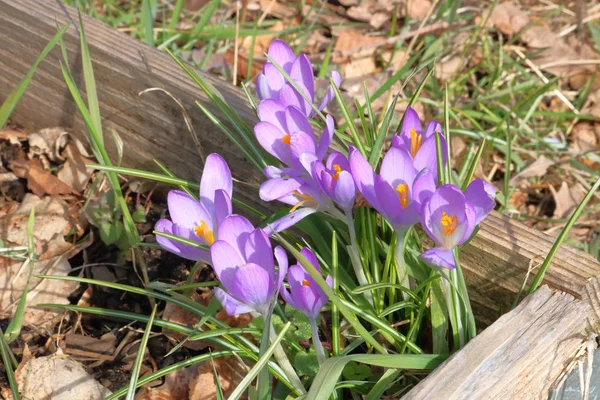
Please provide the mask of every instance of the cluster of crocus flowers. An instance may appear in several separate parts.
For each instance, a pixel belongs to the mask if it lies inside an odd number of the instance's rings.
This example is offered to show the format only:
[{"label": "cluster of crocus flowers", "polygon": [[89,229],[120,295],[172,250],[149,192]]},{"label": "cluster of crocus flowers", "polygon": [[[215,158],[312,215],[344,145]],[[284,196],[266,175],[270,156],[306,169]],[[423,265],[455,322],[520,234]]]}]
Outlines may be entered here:
[{"label": "cluster of crocus flowers", "polygon": [[[212,245],[218,237],[218,228],[220,224],[232,211],[231,197],[232,193],[232,181],[230,169],[222,157],[217,154],[210,154],[206,160],[200,184],[199,200],[185,192],[178,190],[171,190],[168,194],[167,204],[171,219],[160,219],[155,226],[156,231],[177,236],[194,241],[206,246]],[[200,248],[194,247],[157,235],[157,242],[166,250],[187,259],[210,263],[210,253]]]}]

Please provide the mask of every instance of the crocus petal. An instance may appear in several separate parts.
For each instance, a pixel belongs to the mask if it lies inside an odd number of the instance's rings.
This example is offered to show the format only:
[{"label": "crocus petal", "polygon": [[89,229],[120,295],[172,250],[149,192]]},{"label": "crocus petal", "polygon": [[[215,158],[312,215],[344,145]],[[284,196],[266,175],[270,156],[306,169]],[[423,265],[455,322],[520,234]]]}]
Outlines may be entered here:
[{"label": "crocus petal", "polygon": [[[418,114],[412,107],[407,107],[406,112],[405,110],[404,118],[400,133],[401,138],[407,137],[410,141],[410,133],[413,128],[417,133],[421,133],[422,127]],[[410,142],[408,144],[410,147]]]},{"label": "crocus petal", "polygon": [[260,73],[257,77],[256,84],[256,91],[258,96],[260,100],[266,99],[272,97],[271,90],[264,74]]},{"label": "crocus petal", "polygon": [[[218,233],[218,228],[223,220],[232,213],[232,204],[231,199],[229,195],[225,190],[220,189],[215,192],[214,215],[214,221],[213,228],[217,228],[216,229]],[[218,234],[214,236],[218,238]]]},{"label": "crocus petal", "polygon": [[264,229],[266,234],[270,236],[274,233],[280,232],[285,230],[291,227],[307,216],[317,212],[317,210],[313,208],[309,207],[304,207],[296,210],[275,221],[271,223]]},{"label": "crocus petal", "polygon": [[[156,241],[166,250],[173,253],[178,254],[180,250],[179,249],[176,242],[159,235],[156,235]],[[160,219],[155,225],[155,230],[162,233],[173,234],[172,229],[172,225],[173,225],[171,221],[167,219]]]},{"label": "crocus petal", "polygon": [[412,197],[413,201],[416,205],[416,209],[420,216],[422,213],[422,206],[424,202],[432,196],[436,189],[436,178],[434,174],[430,169],[426,168],[419,173],[415,180],[413,184],[413,188]]},{"label": "crocus petal", "polygon": [[281,246],[277,246],[274,252],[279,268],[277,272],[276,284],[275,287],[278,288],[282,287],[283,281],[287,274],[288,268],[288,260],[287,255],[285,251]]},{"label": "crocus petal", "polygon": [[473,205],[467,202],[465,212],[465,221],[463,224],[464,230],[463,228],[462,237],[458,239],[456,245],[461,245],[469,239],[473,233],[477,224],[477,214],[475,209]]},{"label": "crocus petal", "polygon": [[232,283],[230,288],[228,288],[232,296],[251,307],[258,312],[263,313],[267,310],[269,304],[272,300],[272,290],[274,283],[272,278],[265,269],[258,265],[253,263],[249,263],[244,266],[237,269],[234,275]]},{"label": "crocus petal", "polygon": [[245,243],[250,233],[255,229],[251,223],[244,216],[234,214],[225,218],[219,227],[218,231],[219,235],[218,240],[224,240],[237,250],[241,258],[245,253]]},{"label": "crocus petal", "polygon": [[433,220],[432,215],[432,210],[430,204],[431,197],[422,204],[421,224],[424,229],[430,238],[434,240],[438,246],[441,246],[444,239],[443,235],[440,237],[437,236],[441,234],[440,229],[434,229],[435,221]]},{"label": "crocus petal", "polygon": [[335,200],[344,211],[348,211],[352,209],[354,205],[356,193],[356,188],[351,174],[347,171],[342,171],[339,175],[335,186],[334,193]]},{"label": "crocus petal", "polygon": [[298,158],[303,153],[308,153],[315,154],[316,147],[314,139],[311,135],[304,132],[296,132],[291,135],[290,142],[290,149],[293,157]]},{"label": "crocus petal", "polygon": [[272,279],[275,277],[273,251],[268,237],[262,229],[255,229],[249,236],[245,244],[245,257],[247,261],[258,265],[268,272]]},{"label": "crocus petal", "polygon": [[377,202],[378,206],[376,208],[382,215],[385,218],[393,225],[397,225],[399,222],[399,215],[403,212],[402,205],[399,194],[395,189],[391,187],[389,183],[379,176],[377,176],[375,183],[375,190],[377,194]]},{"label": "crocus petal", "polygon": [[[414,167],[418,172],[428,167],[437,177],[437,146],[435,136],[431,136],[430,138],[424,139],[420,148],[415,155],[413,162]],[[442,151],[442,155],[444,166],[447,161],[447,145],[444,137],[440,136],[441,147]]]},{"label": "crocus petal", "polygon": [[224,190],[231,199],[232,195],[232,179],[230,170],[226,162],[220,155],[213,153],[208,156],[205,163],[200,185],[200,201],[210,215],[214,213],[215,192],[218,190]]},{"label": "crocus petal", "polygon": [[264,121],[265,122],[260,122],[255,125],[254,130],[255,135],[260,145],[269,153],[287,165],[291,165],[291,158],[290,147],[283,141],[285,133],[272,123]]},{"label": "crocus petal", "polygon": [[[286,107],[292,106],[297,108],[306,115],[309,116],[312,109],[310,103],[294,88],[288,83],[286,83],[279,92],[279,96],[278,100]],[[302,82],[296,82],[297,85],[303,93],[307,93],[308,89],[304,88]]]},{"label": "crocus petal", "polygon": [[283,284],[283,282],[280,286],[280,293],[285,302],[289,304],[292,308],[299,309],[299,305],[296,302],[294,298]]},{"label": "crocus petal", "polygon": [[318,287],[316,283],[312,282],[309,286],[302,285],[295,290],[292,294],[295,298],[300,310],[306,314],[311,319],[316,317],[320,311],[320,308],[317,308],[318,298],[315,288],[312,287],[313,285]]},{"label": "crocus petal", "polygon": [[[180,243],[176,243],[176,245],[179,249],[178,255],[189,260],[200,261],[206,263],[211,263],[210,253],[199,248],[193,247]],[[177,224],[172,224],[172,230],[174,235],[206,245],[209,245],[203,238],[196,235],[193,230],[187,228]],[[211,220],[210,224],[212,224]]]},{"label": "crocus petal", "polygon": [[283,133],[287,133],[286,117],[285,112],[285,107],[279,102],[275,100],[271,99],[267,99],[260,102],[257,108],[257,113],[260,121],[269,122],[274,125]]},{"label": "crocus petal", "polygon": [[168,194],[167,201],[170,216],[173,223],[192,229],[197,225],[201,224],[201,221],[212,222],[212,218],[200,202],[195,199],[190,195],[180,190],[170,190]]},{"label": "crocus petal", "polygon": [[320,164],[322,165],[315,154],[310,152],[305,152],[299,155],[299,161],[302,166],[307,173],[311,176],[314,180],[317,175],[315,175],[316,171],[321,169],[320,167],[316,168],[314,164]]},{"label": "crocus petal", "polygon": [[284,173],[283,169],[275,167],[276,166],[268,166],[264,168],[263,173],[267,178],[271,179],[276,178],[280,178],[284,177]]},{"label": "crocus petal", "polygon": [[350,147],[349,152],[349,160],[351,172],[357,187],[360,192],[374,208],[378,208],[379,206],[375,190],[375,174],[372,167],[362,154],[355,147]]},{"label": "crocus petal", "polygon": [[260,198],[264,201],[271,201],[276,200],[291,193],[301,187],[302,183],[295,179],[291,178],[277,178],[273,179],[270,179],[262,183],[260,187],[259,194]]},{"label": "crocus petal", "polygon": [[430,121],[425,130],[423,134],[423,139],[426,139],[433,135],[436,131],[442,134],[442,139],[443,137],[442,127],[441,125],[437,120],[434,120]]},{"label": "crocus petal", "polygon": [[350,171],[350,166],[348,160],[342,153],[335,151],[329,155],[329,156],[326,163],[326,166],[328,170],[333,170],[334,165],[338,165],[341,169],[346,171]]},{"label": "crocus petal", "polygon": [[275,40],[271,42],[268,51],[268,56],[274,61],[278,64],[287,72],[289,72],[292,64],[295,58],[296,58],[293,51],[284,41],[280,40]]},{"label": "crocus petal", "polygon": [[316,137],[313,129],[307,117],[299,110],[295,107],[287,107],[285,110],[285,120],[287,125],[288,133],[303,132],[307,134],[312,138],[313,142],[316,142]]},{"label": "crocus petal", "polygon": [[380,170],[380,176],[384,179],[395,189],[399,184],[406,184],[411,186],[416,175],[416,172],[409,154],[403,150],[395,147],[391,147],[383,158]]},{"label": "crocus petal", "polygon": [[224,287],[230,289],[235,271],[242,266],[245,262],[237,250],[229,243],[223,240],[218,240],[211,246],[210,250],[212,265],[216,275],[222,283]]},{"label": "crocus petal", "polygon": [[441,268],[452,269],[456,268],[455,262],[453,254],[452,249],[440,248],[433,248],[428,250],[421,254],[421,258],[425,261],[430,264]]},{"label": "crocus petal", "polygon": [[[437,189],[428,202],[428,206],[430,210],[429,219],[427,222],[428,227],[443,247],[450,248],[456,246],[459,241],[463,238],[465,232],[467,219],[465,212],[466,208],[466,200],[464,195],[460,189],[454,185],[446,184]],[[457,225],[449,235],[443,234],[441,222],[444,213],[452,217],[456,217],[458,222]]]},{"label": "crocus petal", "polygon": [[240,302],[224,291],[220,288],[214,288],[214,295],[225,310],[228,315],[231,316],[252,312],[254,309]]},{"label": "crocus petal", "polygon": [[320,272],[320,268],[317,257],[315,255],[312,250],[306,247],[303,247],[300,252],[303,257],[314,267]]},{"label": "crocus petal", "polygon": [[478,179],[471,182],[465,191],[465,195],[469,203],[473,205],[476,213],[476,224],[479,224],[494,208],[496,203],[494,199],[496,195],[496,190],[494,186],[484,180]]},{"label": "crocus petal", "polygon": [[323,159],[328,150],[332,140],[335,130],[333,117],[331,115],[327,115],[326,120],[326,126],[320,139],[317,150],[316,154],[319,159]]},{"label": "crocus petal", "polygon": [[320,162],[316,162],[313,167],[315,171],[314,175],[321,189],[331,198],[335,198],[335,194],[334,192],[336,184],[331,174],[327,172]]},{"label": "crocus petal", "polygon": [[292,64],[290,73],[290,77],[296,82],[302,83],[302,88],[307,90],[305,93],[308,98],[312,101],[314,98],[314,73],[312,65],[307,55],[305,54],[300,54]]},{"label": "crocus petal", "polygon": [[[319,110],[323,110],[333,99],[335,95],[334,90],[331,86],[319,106]],[[340,74],[336,71],[334,70],[331,77],[336,87],[339,88],[341,83],[341,78]]]}]

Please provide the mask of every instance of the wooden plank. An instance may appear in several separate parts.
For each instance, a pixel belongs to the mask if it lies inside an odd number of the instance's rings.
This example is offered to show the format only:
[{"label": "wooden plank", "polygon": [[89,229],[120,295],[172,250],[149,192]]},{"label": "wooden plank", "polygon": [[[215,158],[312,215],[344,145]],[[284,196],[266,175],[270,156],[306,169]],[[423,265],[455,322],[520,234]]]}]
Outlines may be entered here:
[{"label": "wooden plank", "polygon": [[[278,207],[276,203],[266,204],[258,201],[257,187],[263,178],[240,155],[239,151],[214,127],[194,105],[196,100],[212,108],[206,97],[167,55],[83,15],[95,73],[103,122],[119,133],[125,144],[124,165],[142,169],[156,170],[151,158],[156,157],[182,178],[199,179],[202,163],[176,105],[163,94],[154,93],[139,97],[139,92],[150,87],[165,88],[185,105],[196,129],[205,152],[219,152],[227,159],[236,178],[250,185],[236,185],[235,196],[262,211],[269,212]],[[553,238],[494,212],[482,225],[478,235],[462,253],[462,263],[480,327],[487,326],[510,307],[529,269],[539,265],[552,246]],[[0,0],[0,69],[0,102],[4,99],[24,74],[56,29],[56,23],[72,22],[65,36],[69,59],[81,88],[77,11],[56,0]],[[81,134],[83,126],[60,72],[61,51],[57,47],[41,64],[33,81],[15,112],[13,120],[29,129],[59,126],[70,128],[77,134]],[[588,254],[568,246],[561,246],[543,283],[577,297],[589,277],[600,275],[600,264]],[[238,112],[243,119],[253,124],[256,118],[241,91],[225,82],[200,73],[222,92],[223,96]],[[114,156],[114,145],[107,139],[110,150]]]},{"label": "wooden plank", "polygon": [[527,298],[516,308],[502,317],[441,365],[402,398],[408,400],[445,399],[545,399],[557,380],[588,339],[590,332],[597,329],[599,315],[592,302],[598,305],[598,280],[594,279],[585,289],[581,300],[569,294],[553,290],[544,286]]}]

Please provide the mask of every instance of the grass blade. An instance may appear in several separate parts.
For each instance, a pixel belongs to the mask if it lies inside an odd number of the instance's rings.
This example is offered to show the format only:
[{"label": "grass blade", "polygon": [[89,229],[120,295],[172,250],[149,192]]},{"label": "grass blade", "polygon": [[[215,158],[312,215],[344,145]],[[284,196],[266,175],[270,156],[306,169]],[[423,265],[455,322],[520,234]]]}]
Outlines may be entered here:
[{"label": "grass blade", "polygon": [[136,360],[133,366],[131,378],[126,397],[126,400],[134,400],[137,383],[141,367],[144,357],[148,341],[152,328],[155,315],[156,315],[157,305],[154,305],[153,310],[149,318],[146,329],[142,338],[137,355]]},{"label": "grass blade", "polygon": [[70,24],[67,24],[60,28],[42,51],[32,66],[27,73],[25,77],[8,96],[0,108],[0,128],[4,127],[4,126],[12,113],[17,104],[25,92],[36,71],[37,68],[40,63],[61,39],[64,33],[68,28]]},{"label": "grass blade", "polygon": [[20,400],[20,396],[17,383],[15,377],[14,370],[17,366],[16,361],[5,339],[5,335],[0,328],[0,350],[1,356],[6,373],[13,396],[13,400]]},{"label": "grass blade", "polygon": [[255,365],[243,379],[230,396],[227,400],[238,400],[263,368],[267,365],[267,363],[285,335],[291,325],[291,322],[287,322],[283,327],[281,331],[267,350]]}]

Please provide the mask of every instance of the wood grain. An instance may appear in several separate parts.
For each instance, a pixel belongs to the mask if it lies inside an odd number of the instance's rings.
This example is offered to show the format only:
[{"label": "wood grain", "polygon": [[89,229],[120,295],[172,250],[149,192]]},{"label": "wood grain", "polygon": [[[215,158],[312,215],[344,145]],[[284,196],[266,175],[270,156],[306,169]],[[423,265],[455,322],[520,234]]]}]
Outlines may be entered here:
[{"label": "wood grain", "polygon": [[591,331],[596,329],[599,315],[594,308],[588,295],[597,299],[598,293],[598,281],[594,280],[583,292],[583,299],[578,299],[567,293],[556,291],[544,286],[523,301],[517,308],[503,316],[440,366],[402,398],[408,400],[442,399],[446,400],[487,399],[545,399],[557,380],[587,340]]}]

